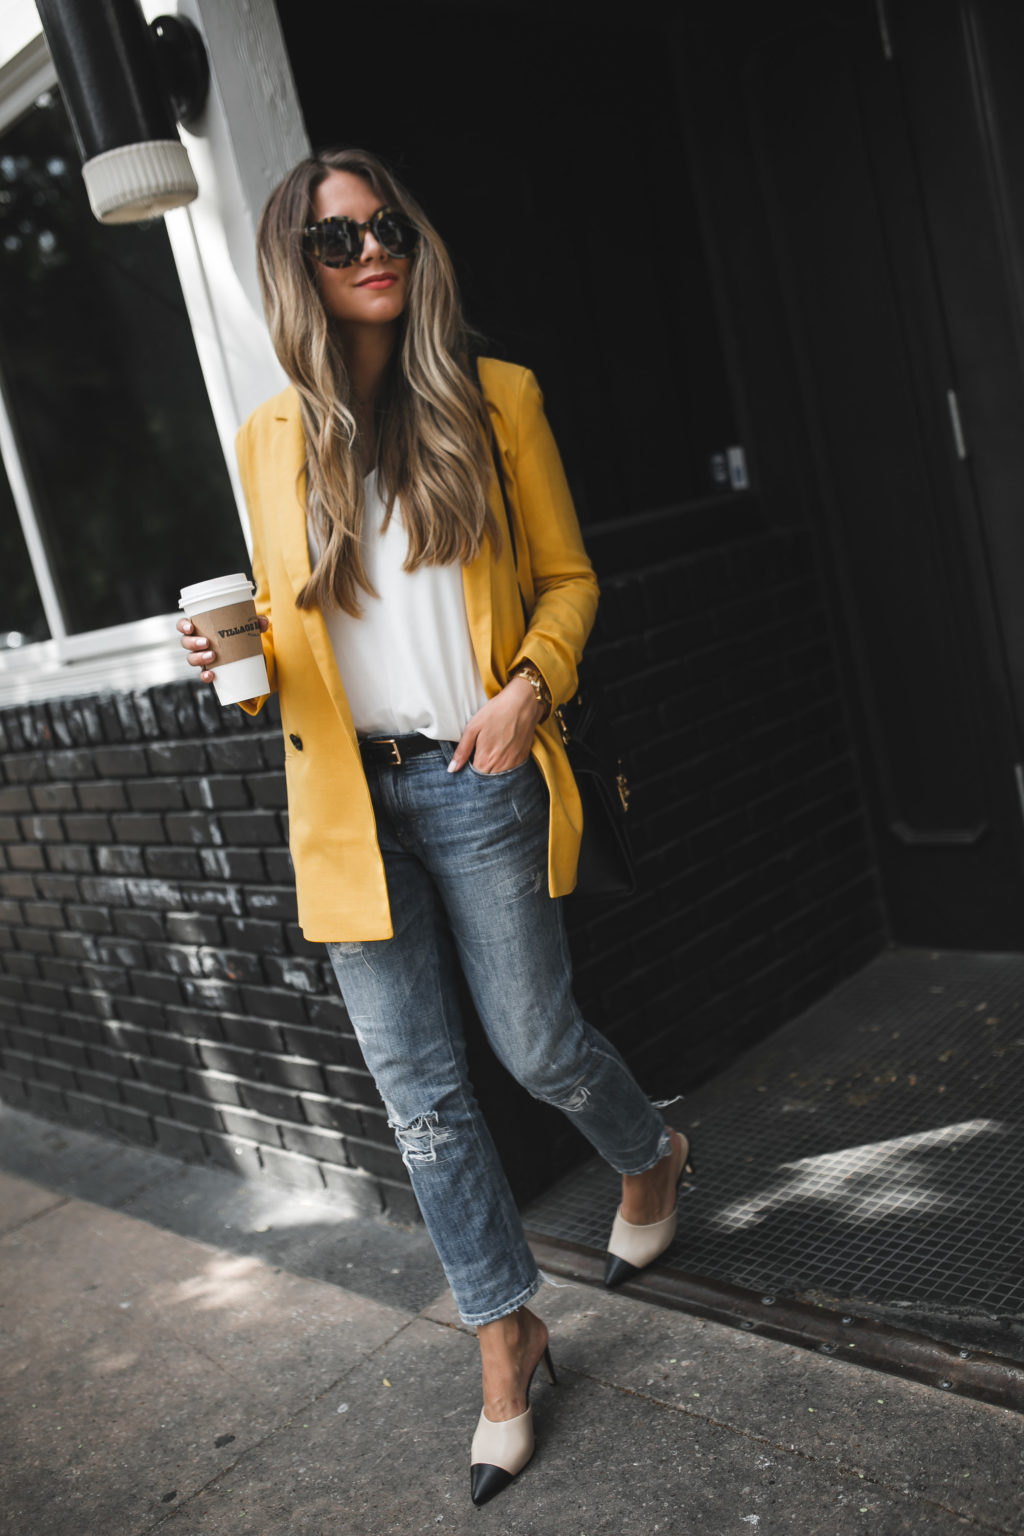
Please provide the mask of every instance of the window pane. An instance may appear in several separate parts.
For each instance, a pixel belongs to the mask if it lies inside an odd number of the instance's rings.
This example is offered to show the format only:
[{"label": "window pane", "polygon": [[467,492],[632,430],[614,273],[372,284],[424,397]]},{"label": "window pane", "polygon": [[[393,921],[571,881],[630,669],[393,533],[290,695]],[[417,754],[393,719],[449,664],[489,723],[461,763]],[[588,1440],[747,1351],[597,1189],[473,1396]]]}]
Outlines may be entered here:
[{"label": "window pane", "polygon": [[56,91],[48,93],[0,139],[0,361],[16,433],[71,634],[174,610],[181,584],[247,566],[247,556],[163,221],[137,226],[103,227],[88,209],[77,155],[62,103]]},{"label": "window pane", "polygon": [[49,632],[17,513],[6,474],[0,465],[0,570],[4,574],[0,583],[0,651],[50,637]]}]

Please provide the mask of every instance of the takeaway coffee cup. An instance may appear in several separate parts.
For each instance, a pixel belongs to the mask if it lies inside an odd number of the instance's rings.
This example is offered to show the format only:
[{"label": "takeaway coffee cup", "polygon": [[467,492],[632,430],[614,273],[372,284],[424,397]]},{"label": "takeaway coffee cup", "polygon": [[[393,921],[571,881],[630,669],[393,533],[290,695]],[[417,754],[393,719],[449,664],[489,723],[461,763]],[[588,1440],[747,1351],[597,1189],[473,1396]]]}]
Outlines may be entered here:
[{"label": "takeaway coffee cup", "polygon": [[217,655],[214,665],[214,688],[221,705],[236,703],[268,693],[269,683],[264,658],[259,623],[252,597],[253,584],[242,572],[193,584],[182,588],[179,605],[194,626],[195,633],[206,637]]}]

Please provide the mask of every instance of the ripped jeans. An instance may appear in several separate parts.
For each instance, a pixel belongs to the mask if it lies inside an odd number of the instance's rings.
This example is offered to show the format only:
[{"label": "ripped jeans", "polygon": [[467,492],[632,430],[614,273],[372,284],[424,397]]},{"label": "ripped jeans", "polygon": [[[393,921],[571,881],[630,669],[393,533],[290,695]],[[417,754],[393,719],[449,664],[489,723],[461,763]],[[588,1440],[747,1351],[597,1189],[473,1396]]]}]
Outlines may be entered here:
[{"label": "ripped jeans", "polygon": [[449,775],[450,743],[396,766],[369,766],[367,774],[386,873],[394,934],[389,940],[329,943],[328,950],[350,1018],[387,1111],[426,1224],[442,1263],[464,1324],[487,1324],[527,1303],[542,1282],[501,1164],[469,1081],[456,978],[459,963],[492,1050],[530,1094],[565,1111],[602,1157],[620,1173],[639,1174],[670,1150],[662,1116],[644,1095],[617,1050],[583,1020],[571,993],[571,964],[559,901],[549,898],[547,884],[548,796],[533,760],[504,774],[484,775],[470,765]]}]

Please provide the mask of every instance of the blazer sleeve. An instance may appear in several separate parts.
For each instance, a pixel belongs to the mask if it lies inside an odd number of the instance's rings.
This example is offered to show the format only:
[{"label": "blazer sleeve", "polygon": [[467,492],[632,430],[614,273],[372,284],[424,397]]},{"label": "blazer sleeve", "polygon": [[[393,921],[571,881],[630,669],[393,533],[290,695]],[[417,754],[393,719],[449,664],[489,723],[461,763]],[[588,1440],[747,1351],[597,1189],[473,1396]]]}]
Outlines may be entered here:
[{"label": "blazer sleeve", "polygon": [[521,527],[526,540],[534,590],[534,601],[529,626],[509,670],[527,658],[541,671],[556,706],[571,697],[576,690],[578,664],[595,619],[599,593],[598,583],[585,549],[561,459],[543,408],[543,396],[533,373],[524,369],[517,402],[514,477]]},{"label": "blazer sleeve", "polygon": [[[253,436],[250,419],[239,431],[236,438],[236,453],[243,492],[249,514],[252,540],[252,572],[255,585],[254,601],[258,615],[267,617],[270,625],[261,637],[271,693],[277,690],[276,670],[269,582],[262,554],[262,527],[255,484],[257,467],[254,463]],[[249,715],[258,715],[270,694],[266,694],[240,703],[240,708]]]}]

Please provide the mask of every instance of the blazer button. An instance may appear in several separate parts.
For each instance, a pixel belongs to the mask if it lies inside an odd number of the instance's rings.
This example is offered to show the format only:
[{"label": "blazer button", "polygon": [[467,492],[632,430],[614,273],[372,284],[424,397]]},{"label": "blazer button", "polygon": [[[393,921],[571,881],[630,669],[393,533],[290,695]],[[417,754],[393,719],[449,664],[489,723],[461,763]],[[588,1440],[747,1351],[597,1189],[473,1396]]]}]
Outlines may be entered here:
[{"label": "blazer button", "polygon": [[291,733],[289,738],[295,749],[299,751],[303,750],[303,742],[299,736]]}]

